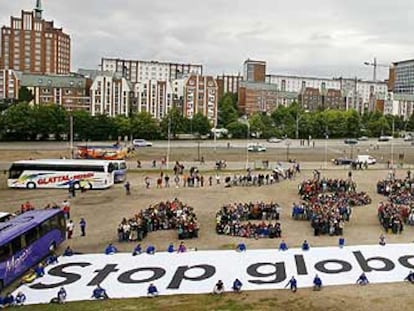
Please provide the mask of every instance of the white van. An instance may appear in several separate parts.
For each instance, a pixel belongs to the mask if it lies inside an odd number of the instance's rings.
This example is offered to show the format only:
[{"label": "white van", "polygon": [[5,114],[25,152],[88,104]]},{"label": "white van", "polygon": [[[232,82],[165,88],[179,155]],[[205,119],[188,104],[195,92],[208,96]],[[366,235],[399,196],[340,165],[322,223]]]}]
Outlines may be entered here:
[{"label": "white van", "polygon": [[358,155],[356,159],[356,162],[359,163],[363,163],[367,162],[369,166],[370,165],[376,164],[376,162],[377,162],[375,158],[369,155]]}]

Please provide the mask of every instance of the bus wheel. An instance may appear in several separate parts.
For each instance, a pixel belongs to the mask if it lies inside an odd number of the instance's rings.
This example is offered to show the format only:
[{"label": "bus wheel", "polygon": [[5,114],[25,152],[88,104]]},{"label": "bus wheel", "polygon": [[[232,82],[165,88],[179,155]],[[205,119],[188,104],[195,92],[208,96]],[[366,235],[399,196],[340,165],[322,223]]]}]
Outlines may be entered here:
[{"label": "bus wheel", "polygon": [[81,189],[80,188],[80,184],[81,183],[77,182],[74,184],[74,188],[77,190]]},{"label": "bus wheel", "polygon": [[88,183],[88,190],[92,190],[93,188],[91,183]]},{"label": "bus wheel", "polygon": [[26,188],[29,189],[36,189],[36,184],[33,182],[29,182],[28,184],[27,182]]}]

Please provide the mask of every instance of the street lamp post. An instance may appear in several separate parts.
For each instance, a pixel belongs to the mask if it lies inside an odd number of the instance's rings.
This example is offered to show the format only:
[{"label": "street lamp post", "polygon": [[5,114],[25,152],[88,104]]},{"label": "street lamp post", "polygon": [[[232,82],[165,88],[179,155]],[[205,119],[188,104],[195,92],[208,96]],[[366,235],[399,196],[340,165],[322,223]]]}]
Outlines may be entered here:
[{"label": "street lamp post", "polygon": [[69,119],[70,123],[70,149],[71,159],[73,159],[74,155],[74,146],[73,142],[74,138],[73,139],[74,134],[73,123],[73,115],[70,115],[70,121]]},{"label": "street lamp post", "polygon": [[168,129],[167,134],[168,138],[167,149],[167,156],[166,160],[167,170],[169,169],[170,153],[170,144],[171,128],[171,116],[169,116],[168,123]]},{"label": "street lamp post", "polygon": [[248,120],[246,117],[247,133],[246,150],[246,169],[250,168],[249,167],[249,145],[250,129],[250,125]]},{"label": "street lamp post", "polygon": [[328,146],[327,142],[328,144],[329,134],[328,136],[328,131],[326,131],[325,134],[325,153],[324,166],[326,170],[327,166],[327,155],[328,147],[326,146]]},{"label": "street lamp post", "polygon": [[291,142],[288,140],[285,142],[287,148],[286,151],[286,161],[289,162],[289,155],[291,154],[289,154]]},{"label": "street lamp post", "polygon": [[391,167],[394,168],[394,142],[393,144],[394,138],[395,121],[393,118],[392,127],[392,131],[391,148]]}]

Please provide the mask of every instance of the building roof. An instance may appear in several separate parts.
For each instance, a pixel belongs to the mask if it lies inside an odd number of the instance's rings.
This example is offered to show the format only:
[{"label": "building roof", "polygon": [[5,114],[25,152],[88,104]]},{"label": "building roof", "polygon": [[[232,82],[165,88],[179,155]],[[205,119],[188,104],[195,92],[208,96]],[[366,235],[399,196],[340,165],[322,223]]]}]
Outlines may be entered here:
[{"label": "building roof", "polygon": [[276,84],[272,84],[263,82],[255,82],[241,81],[240,83],[240,87],[244,87],[247,89],[259,90],[274,91],[278,91],[278,88]]},{"label": "building roof", "polygon": [[393,65],[396,66],[403,64],[410,63],[414,63],[414,59],[408,59],[410,60],[406,60],[395,62],[393,62]]},{"label": "building roof", "polygon": [[20,82],[22,86],[31,87],[44,87],[67,88],[72,88],[77,87],[86,88],[86,78],[82,76],[74,74],[64,75],[48,75],[34,74],[18,72],[17,75]]}]

